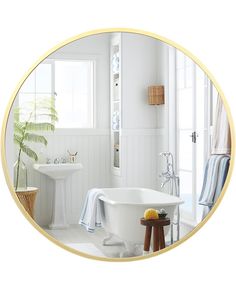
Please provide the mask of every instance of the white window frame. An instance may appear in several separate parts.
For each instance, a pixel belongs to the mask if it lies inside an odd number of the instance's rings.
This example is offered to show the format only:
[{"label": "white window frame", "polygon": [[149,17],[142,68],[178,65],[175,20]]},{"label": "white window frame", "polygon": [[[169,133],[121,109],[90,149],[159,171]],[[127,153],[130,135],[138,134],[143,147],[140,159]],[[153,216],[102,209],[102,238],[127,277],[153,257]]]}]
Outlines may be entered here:
[{"label": "white window frame", "polygon": [[[74,62],[85,61],[92,62],[93,72],[93,90],[92,109],[92,123],[91,127],[82,128],[78,127],[68,127],[70,128],[64,127],[56,127],[57,130],[62,129],[72,130],[75,129],[84,130],[89,129],[87,130],[95,129],[97,125],[96,118],[96,106],[95,101],[96,103],[96,96],[95,98],[96,92],[96,60],[93,58],[91,58],[85,57],[84,56],[82,57],[74,58],[76,57],[70,58],[63,57],[59,58],[51,59],[51,61],[53,64],[53,68],[52,70],[54,78],[55,76],[55,62],[58,61],[65,61]],[[55,77],[53,80],[54,94],[56,94],[55,83]]]},{"label": "white window frame", "polygon": [[[53,73],[54,69],[53,70],[54,65],[50,62],[52,61],[45,60],[43,61],[32,70],[29,76],[33,73],[40,64],[51,64],[51,82],[52,80],[51,89],[51,96],[54,97],[55,92],[54,92],[53,88],[54,89]],[[31,92],[25,92],[20,89],[17,95],[17,104],[19,108],[20,106],[19,94],[22,93],[28,94]],[[34,94],[34,99],[36,99],[36,94],[38,93],[43,94],[47,94],[50,92],[35,92],[37,91],[31,93]],[[29,78],[27,77],[25,81],[24,82]],[[20,118],[19,119],[20,121]]]},{"label": "white window frame", "polygon": [[87,61],[92,62],[92,69],[93,73],[92,74],[93,84],[92,88],[93,93],[92,104],[91,111],[92,109],[92,122],[91,127],[82,128],[78,127],[68,127],[70,128],[64,127],[57,127],[56,125],[56,131],[59,130],[70,130],[72,131],[76,129],[81,130],[90,130],[95,129],[97,125],[96,117],[96,59],[93,55],[92,57],[88,56],[70,56],[64,55],[66,56],[53,58],[48,58],[43,61],[42,64],[51,64],[51,94],[54,99],[56,95],[55,82],[55,62],[58,61],[68,61],[72,62]]}]

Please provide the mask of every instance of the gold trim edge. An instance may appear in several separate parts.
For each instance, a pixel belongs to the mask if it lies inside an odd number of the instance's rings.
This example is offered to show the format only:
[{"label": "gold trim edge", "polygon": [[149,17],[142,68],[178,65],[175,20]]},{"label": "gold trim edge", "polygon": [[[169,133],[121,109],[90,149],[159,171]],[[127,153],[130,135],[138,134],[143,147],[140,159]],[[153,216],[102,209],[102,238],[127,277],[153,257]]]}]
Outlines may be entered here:
[{"label": "gold trim edge", "polygon": [[[138,29],[117,27],[119,28],[108,28],[98,29],[79,34],[60,43],[49,50],[36,61],[30,68],[19,82],[10,98],[6,108],[3,120],[1,134],[1,155],[3,170],[7,185],[14,200],[20,210],[27,220],[44,236],[49,240],[60,247],[74,254],[87,258],[100,261],[117,262],[137,261],[146,259],[151,257],[155,257],[172,249],[180,245],[194,235],[211,217],[217,209],[223,198],[228,187],[233,171],[235,159],[235,130],[230,108],[223,92],[217,81],[205,65],[195,56],[185,48],[171,40],[157,34]],[[128,258],[106,258],[95,256],[78,251],[62,243],[51,236],[32,219],[25,210],[16,196],[12,182],[9,173],[7,165],[5,144],[7,124],[12,105],[17,94],[21,86],[31,73],[40,63],[57,50],[70,43],[75,41],[95,34],[110,33],[114,33],[117,32],[121,32],[141,34],[154,38],[176,48],[181,51],[189,57],[205,72],[216,88],[220,95],[223,101],[227,114],[229,120],[231,136],[231,161],[228,174],[224,186],[216,203],[212,209],[204,219],[193,230],[178,241],[171,245],[161,250],[156,253],[152,253],[145,256],[132,257]]]}]

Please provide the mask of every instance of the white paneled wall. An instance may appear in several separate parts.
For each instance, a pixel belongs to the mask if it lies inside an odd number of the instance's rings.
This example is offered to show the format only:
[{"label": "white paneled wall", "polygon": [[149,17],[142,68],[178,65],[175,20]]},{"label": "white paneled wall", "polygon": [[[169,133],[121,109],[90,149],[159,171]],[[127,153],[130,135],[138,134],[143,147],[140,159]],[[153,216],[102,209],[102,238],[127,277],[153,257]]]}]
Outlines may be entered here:
[{"label": "white paneled wall", "polygon": [[[68,221],[71,225],[78,222],[87,191],[91,188],[98,187],[115,187],[119,186],[134,187],[142,187],[160,190],[160,184],[161,180],[158,176],[162,170],[163,164],[163,160],[159,157],[159,153],[165,149],[165,142],[164,129],[122,129],[122,165],[121,176],[111,176],[110,149],[110,139],[109,130],[95,130],[84,131],[74,130],[56,130],[55,133],[48,133],[46,136],[48,140],[48,146],[40,150],[39,145],[35,146],[38,153],[42,152],[45,156],[39,160],[44,163],[47,157],[53,159],[67,155],[67,148],[73,152],[78,151],[78,162],[82,163],[83,167],[81,171],[75,173],[66,182],[66,210]],[[35,171],[32,167],[32,162],[27,158],[25,158],[28,168],[28,179],[29,185],[39,187],[39,192],[37,196],[35,208],[35,217],[38,224],[42,226],[46,226],[50,223],[52,214],[53,186],[53,181],[47,177]]]},{"label": "white paneled wall", "polygon": [[[110,156],[109,143],[110,139],[109,130],[90,130],[86,131],[72,130],[58,130],[53,134],[47,134],[48,146],[41,151],[48,157],[53,159],[67,155],[67,149],[73,151],[78,151],[78,162],[82,163],[83,167],[81,171],[74,173],[66,182],[66,188],[67,192],[66,199],[66,210],[69,224],[77,224],[86,194],[89,189],[95,187],[110,187]],[[35,215],[37,223],[42,226],[48,225],[51,221],[52,209],[53,187],[53,181],[33,170],[32,165],[27,158],[25,160],[28,164],[28,181],[31,186],[39,187],[40,190],[37,196],[35,211]],[[44,163],[45,159],[39,159]]]},{"label": "white paneled wall", "polygon": [[122,161],[121,166],[121,176],[112,176],[112,185],[115,186],[138,187],[142,187],[160,190],[160,183],[161,179],[157,176],[161,173],[163,162],[159,155],[161,151],[165,150],[164,129],[122,129],[121,142]]}]

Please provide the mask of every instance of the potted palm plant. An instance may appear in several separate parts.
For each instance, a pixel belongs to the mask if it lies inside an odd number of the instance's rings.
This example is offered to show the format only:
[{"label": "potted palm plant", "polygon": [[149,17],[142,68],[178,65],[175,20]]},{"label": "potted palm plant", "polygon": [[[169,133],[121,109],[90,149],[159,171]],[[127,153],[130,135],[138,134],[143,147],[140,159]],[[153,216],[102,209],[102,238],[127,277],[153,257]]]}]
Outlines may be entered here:
[{"label": "potted palm plant", "polygon": [[54,98],[42,98],[32,102],[27,103],[27,108],[26,106],[17,108],[14,109],[14,142],[18,148],[17,155],[17,159],[14,166],[14,187],[16,191],[20,188],[27,189],[27,169],[25,165],[22,160],[22,155],[23,153],[33,160],[38,161],[38,156],[36,150],[35,152],[31,146],[30,148],[30,143],[38,143],[47,146],[47,140],[44,136],[40,134],[40,131],[55,131],[55,123],[58,119],[57,113],[55,107],[55,103]]}]

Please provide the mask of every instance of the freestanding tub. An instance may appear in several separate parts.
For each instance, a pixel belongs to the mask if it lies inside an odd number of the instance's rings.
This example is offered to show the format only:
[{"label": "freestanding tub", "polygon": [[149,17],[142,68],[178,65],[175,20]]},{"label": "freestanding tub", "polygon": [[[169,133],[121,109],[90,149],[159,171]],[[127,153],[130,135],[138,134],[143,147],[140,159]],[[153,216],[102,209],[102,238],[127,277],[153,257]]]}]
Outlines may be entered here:
[{"label": "freestanding tub", "polygon": [[[132,252],[137,244],[143,244],[145,231],[145,227],[140,224],[140,218],[143,217],[144,211],[149,208],[159,209],[164,208],[168,214],[171,221],[173,220],[175,210],[178,205],[184,202],[178,197],[174,196],[150,189],[140,188],[103,188],[104,196],[99,197],[101,208],[101,217],[102,225],[108,235],[108,238],[104,240],[104,245],[110,239],[115,236],[122,240],[126,247],[126,252]],[[169,232],[169,226],[165,231],[165,235]]]}]

